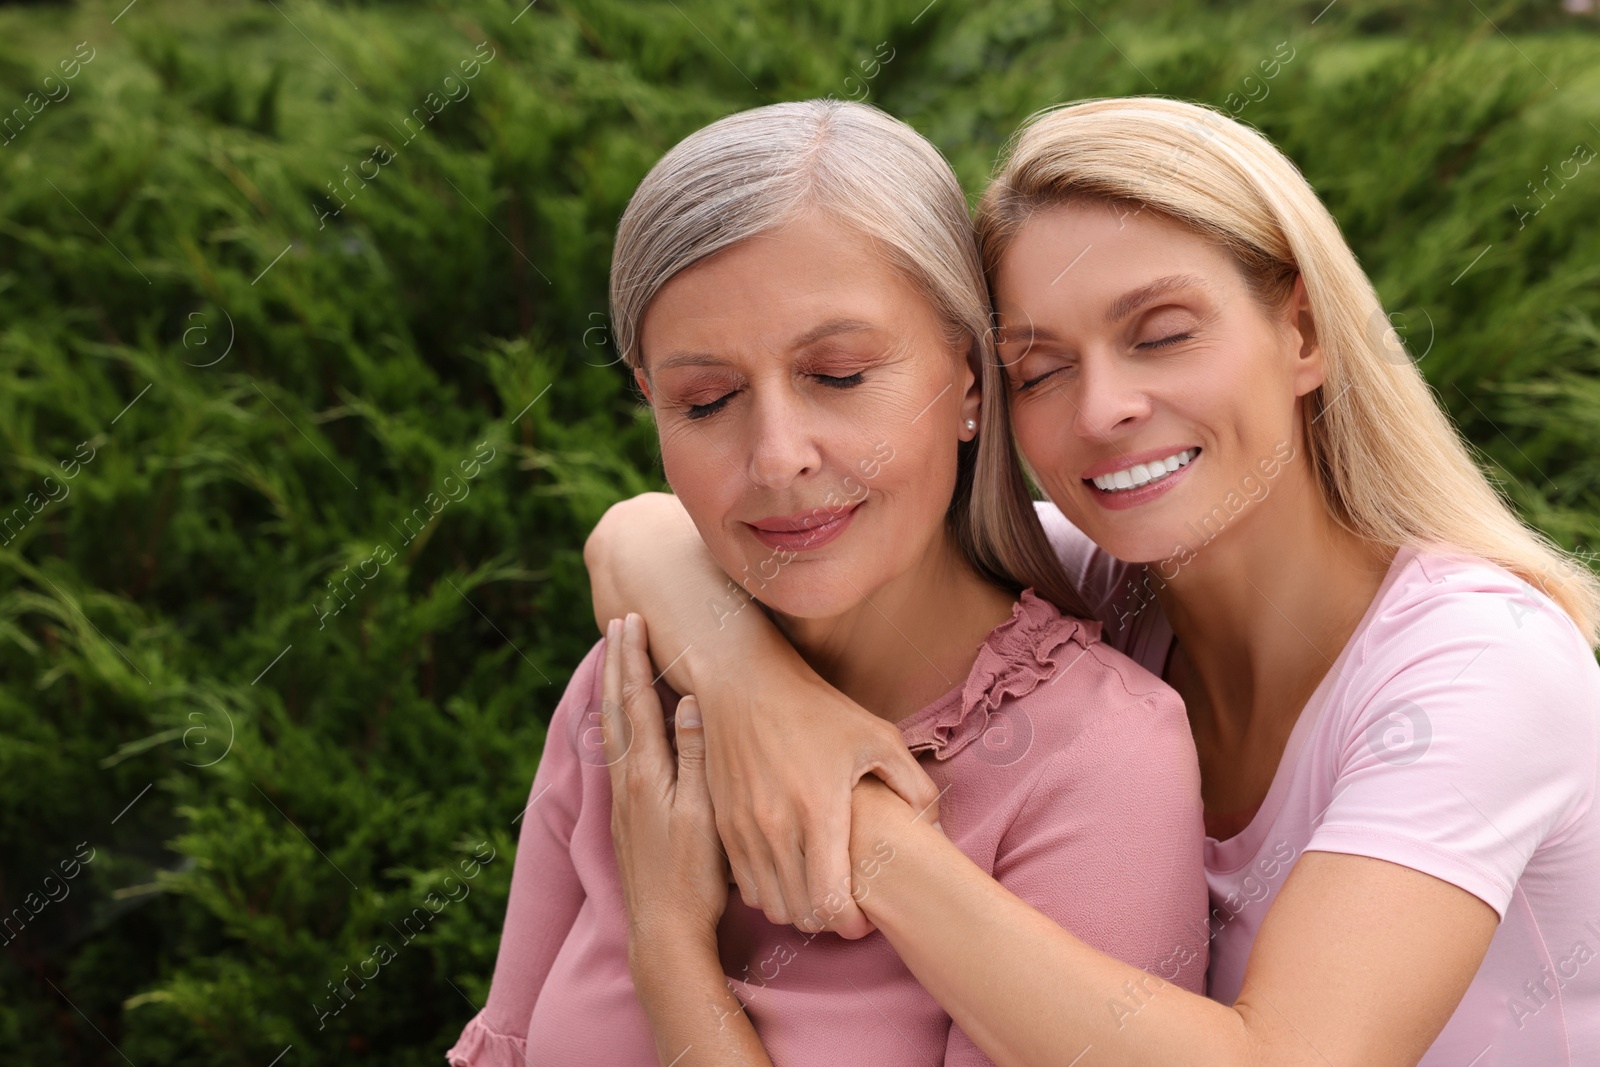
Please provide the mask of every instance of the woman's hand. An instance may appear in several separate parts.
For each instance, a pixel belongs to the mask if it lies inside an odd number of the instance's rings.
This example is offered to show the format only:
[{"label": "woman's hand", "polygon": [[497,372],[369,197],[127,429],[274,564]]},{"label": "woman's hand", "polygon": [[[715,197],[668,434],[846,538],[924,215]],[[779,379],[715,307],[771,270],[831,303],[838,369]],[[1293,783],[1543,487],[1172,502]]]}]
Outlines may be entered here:
[{"label": "woman's hand", "polygon": [[760,1039],[723,972],[717,947],[717,928],[728,901],[728,868],[720,847],[704,774],[705,746],[696,698],[688,694],[679,701],[676,718],[677,761],[668,746],[661,704],[654,689],[643,618],[632,614],[608,624],[602,693],[602,729],[612,788],[612,833],[629,921],[629,961],[637,996],[649,1020],[660,1064],[681,1067],[704,1064],[719,1067],[773,1067]]},{"label": "woman's hand", "polygon": [[717,839],[716,825],[705,777],[705,743],[695,696],[682,697],[676,713],[677,760],[667,742],[663,711],[653,684],[643,618],[630,613],[625,620],[612,620],[608,626],[603,678],[602,728],[612,787],[612,835],[630,923],[630,948],[651,941],[702,941],[716,949],[716,930],[728,900],[729,868]]},{"label": "woman's hand", "polygon": [[804,931],[829,930],[849,939],[864,937],[875,929],[853,896],[850,854],[852,789],[866,782],[915,798],[930,822],[938,820],[937,789],[907,749],[896,726],[868,712],[813,674],[799,675],[784,670],[780,678],[754,683],[739,701],[751,711],[726,714],[712,721],[707,734],[711,769],[710,788],[719,831],[744,900],[775,923],[792,923]]},{"label": "woman's hand", "polygon": [[640,610],[650,618],[652,651],[675,690],[696,693],[704,710],[709,786],[719,831],[745,904],[762,910],[769,921],[859,938],[875,929],[850,896],[851,789],[864,777],[877,776],[929,822],[938,822],[938,789],[908,750],[898,728],[845,697],[811,669],[745,591],[720,570],[676,496],[652,492],[612,505],[590,536],[583,551],[591,578],[597,621]]}]

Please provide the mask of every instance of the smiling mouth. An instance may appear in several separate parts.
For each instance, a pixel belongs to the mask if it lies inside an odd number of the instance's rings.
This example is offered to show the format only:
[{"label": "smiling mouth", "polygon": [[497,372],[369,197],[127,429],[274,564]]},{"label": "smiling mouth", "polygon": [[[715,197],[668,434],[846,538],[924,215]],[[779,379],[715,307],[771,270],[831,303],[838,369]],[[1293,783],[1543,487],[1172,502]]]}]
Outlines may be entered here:
[{"label": "smiling mouth", "polygon": [[846,529],[864,500],[843,509],[817,509],[812,513],[796,519],[767,519],[758,524],[746,523],[757,539],[770,548],[797,551],[820,547],[830,542]]},{"label": "smiling mouth", "polygon": [[1200,453],[1200,448],[1189,448],[1165,458],[1131,466],[1114,472],[1089,479],[1098,490],[1107,493],[1123,492],[1144,487],[1164,480],[1192,462]]}]

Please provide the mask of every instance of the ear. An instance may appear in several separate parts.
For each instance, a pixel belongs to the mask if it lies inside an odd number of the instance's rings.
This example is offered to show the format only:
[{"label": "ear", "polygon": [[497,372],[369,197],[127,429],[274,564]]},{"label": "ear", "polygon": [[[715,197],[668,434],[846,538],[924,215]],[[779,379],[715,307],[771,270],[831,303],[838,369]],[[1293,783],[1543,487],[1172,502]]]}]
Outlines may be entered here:
[{"label": "ear", "polygon": [[648,378],[643,368],[634,368],[634,375],[635,381],[644,396],[646,402],[654,406],[654,402],[652,397]]},{"label": "ear", "polygon": [[1297,275],[1286,312],[1288,332],[1296,351],[1292,377],[1296,397],[1305,396],[1326,382],[1326,371],[1322,350],[1318,341],[1316,327],[1303,275]]},{"label": "ear", "polygon": [[962,390],[958,413],[958,438],[968,442],[976,437],[979,429],[967,430],[966,423],[968,419],[974,420],[981,430],[982,384],[982,368],[978,361],[982,359],[981,345],[971,344],[966,358],[961,360],[957,384]]}]

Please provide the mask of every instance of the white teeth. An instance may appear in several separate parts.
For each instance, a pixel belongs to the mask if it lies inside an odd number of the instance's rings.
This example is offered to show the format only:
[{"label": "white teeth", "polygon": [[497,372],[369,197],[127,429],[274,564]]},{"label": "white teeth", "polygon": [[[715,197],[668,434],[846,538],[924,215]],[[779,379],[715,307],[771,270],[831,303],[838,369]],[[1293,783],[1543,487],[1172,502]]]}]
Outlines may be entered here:
[{"label": "white teeth", "polygon": [[1188,449],[1164,459],[1142,464],[1136,464],[1113,473],[1094,477],[1091,481],[1102,491],[1117,491],[1137,488],[1162,479],[1191,462],[1197,453],[1197,449]]}]

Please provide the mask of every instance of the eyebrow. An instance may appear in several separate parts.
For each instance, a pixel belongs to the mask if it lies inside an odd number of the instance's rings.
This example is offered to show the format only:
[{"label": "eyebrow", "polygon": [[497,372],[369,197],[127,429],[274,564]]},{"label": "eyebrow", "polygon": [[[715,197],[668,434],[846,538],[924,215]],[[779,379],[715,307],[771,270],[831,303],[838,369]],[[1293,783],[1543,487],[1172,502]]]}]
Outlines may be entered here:
[{"label": "eyebrow", "polygon": [[[788,344],[790,350],[801,349],[833,336],[871,331],[879,327],[862,319],[840,318],[827,321],[803,333]],[[724,366],[726,361],[710,353],[704,352],[678,352],[663,359],[654,369],[659,371],[688,366]]]},{"label": "eyebrow", "polygon": [[1174,291],[1187,288],[1208,288],[1203,280],[1192,274],[1166,276],[1125,294],[1112,303],[1103,318],[1106,323],[1111,324],[1122,320],[1142,306]]},{"label": "eyebrow", "polygon": [[858,319],[841,318],[828,321],[803,334],[792,343],[791,347],[796,349],[806,347],[819,341],[835,335],[867,332],[877,328],[874,324]]}]

